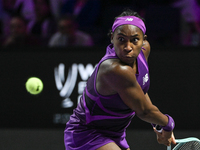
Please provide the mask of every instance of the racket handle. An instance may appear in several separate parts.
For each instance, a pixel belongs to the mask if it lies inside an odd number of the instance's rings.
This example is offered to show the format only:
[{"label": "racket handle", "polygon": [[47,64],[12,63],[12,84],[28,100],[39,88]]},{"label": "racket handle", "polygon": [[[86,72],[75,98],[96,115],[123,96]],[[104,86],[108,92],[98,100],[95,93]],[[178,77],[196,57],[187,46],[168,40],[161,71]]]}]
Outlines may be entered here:
[{"label": "racket handle", "polygon": [[167,150],[171,150],[171,145],[169,146],[167,146]]}]

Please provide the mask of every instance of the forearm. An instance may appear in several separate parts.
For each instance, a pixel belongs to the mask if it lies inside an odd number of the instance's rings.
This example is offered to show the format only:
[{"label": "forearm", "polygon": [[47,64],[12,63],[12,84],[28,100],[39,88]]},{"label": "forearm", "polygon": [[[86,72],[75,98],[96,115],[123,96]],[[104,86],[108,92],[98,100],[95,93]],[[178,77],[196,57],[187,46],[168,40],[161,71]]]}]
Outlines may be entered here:
[{"label": "forearm", "polygon": [[147,92],[145,95],[146,100],[152,104],[152,103],[148,94]]},{"label": "forearm", "polygon": [[159,111],[159,110],[156,106],[152,105],[150,109],[146,110],[141,113],[137,113],[136,111],[136,115],[142,120],[150,123],[155,124],[162,126],[166,126],[168,123],[168,117]]}]

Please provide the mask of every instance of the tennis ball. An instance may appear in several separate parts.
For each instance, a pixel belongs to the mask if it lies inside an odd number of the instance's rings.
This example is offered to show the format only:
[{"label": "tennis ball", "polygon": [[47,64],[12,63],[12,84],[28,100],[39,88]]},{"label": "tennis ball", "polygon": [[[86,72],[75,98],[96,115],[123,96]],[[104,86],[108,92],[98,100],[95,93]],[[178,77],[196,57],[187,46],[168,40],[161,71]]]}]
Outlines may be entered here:
[{"label": "tennis ball", "polygon": [[25,85],[27,91],[31,94],[36,95],[40,93],[43,89],[43,84],[41,80],[39,78],[35,77],[32,77],[28,79]]}]

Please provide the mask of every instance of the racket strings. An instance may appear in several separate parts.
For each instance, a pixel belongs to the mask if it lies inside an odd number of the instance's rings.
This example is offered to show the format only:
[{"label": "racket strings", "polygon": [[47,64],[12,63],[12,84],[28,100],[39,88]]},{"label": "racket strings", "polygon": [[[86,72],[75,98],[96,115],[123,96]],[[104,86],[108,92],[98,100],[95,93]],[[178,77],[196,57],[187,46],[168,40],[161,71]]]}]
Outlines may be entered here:
[{"label": "racket strings", "polygon": [[200,143],[196,141],[193,141],[185,143],[175,150],[200,150]]}]

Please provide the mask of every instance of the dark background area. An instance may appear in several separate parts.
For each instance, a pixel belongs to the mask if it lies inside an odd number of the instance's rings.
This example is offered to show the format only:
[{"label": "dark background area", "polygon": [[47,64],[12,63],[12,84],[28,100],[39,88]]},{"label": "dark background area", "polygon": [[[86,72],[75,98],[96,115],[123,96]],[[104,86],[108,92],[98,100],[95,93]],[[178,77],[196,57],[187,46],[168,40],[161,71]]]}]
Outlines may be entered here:
[{"label": "dark background area", "polygon": [[[36,50],[32,49],[28,52],[25,52],[24,49],[18,49],[17,53],[14,48],[9,51],[3,52],[0,53],[1,72],[0,76],[1,80],[1,90],[0,96],[1,102],[0,109],[1,113],[0,120],[1,120],[0,127],[3,128],[64,128],[64,124],[53,124],[53,116],[58,113],[62,114],[67,113],[71,114],[77,103],[78,89],[78,82],[81,81],[79,73],[76,84],[70,98],[75,104],[72,108],[61,108],[61,102],[63,99],[59,94],[55,84],[54,69],[61,63],[65,64],[66,69],[65,76],[67,76],[68,70],[73,63],[86,65],[90,63],[94,66],[104,54],[105,47],[80,48],[76,48],[68,48],[67,52],[63,49],[58,49],[42,48]],[[190,47],[184,48],[180,47],[168,48],[163,49],[158,47],[152,47],[151,54],[149,60],[150,75],[151,83],[149,93],[152,102],[164,113],[170,114],[176,120],[176,129],[199,129],[200,124],[197,120],[199,117],[199,110],[200,104],[198,100],[200,96],[199,94],[200,58],[199,60],[200,53],[198,48]],[[38,95],[32,95],[25,90],[25,83],[28,78],[34,76],[38,77],[44,82],[44,90]],[[130,125],[130,128],[145,129],[150,128],[149,124],[139,120],[138,121],[136,116],[133,120],[133,124]]]},{"label": "dark background area", "polygon": [[[56,87],[54,72],[55,68],[61,63],[65,65],[65,78],[67,78],[69,71],[73,64],[86,66],[89,64],[95,65],[105,53],[106,47],[110,42],[107,34],[111,28],[115,17],[119,15],[125,8],[130,8],[138,12],[145,18],[146,22],[148,40],[151,45],[151,53],[149,58],[150,78],[150,86],[149,95],[152,101],[162,112],[170,115],[174,118],[176,125],[174,132],[176,138],[195,137],[200,138],[200,123],[198,119],[200,118],[199,86],[200,82],[199,78],[200,74],[200,41],[195,45],[184,43],[183,38],[188,37],[184,32],[187,24],[182,18],[180,9],[176,8],[171,5],[174,0],[113,0],[101,0],[99,13],[93,26],[80,27],[79,29],[91,35],[94,41],[94,46],[90,47],[80,47],[76,46],[72,47],[68,46],[51,48],[47,46],[50,36],[42,40],[42,44],[33,46],[21,45],[10,47],[3,46],[3,41],[7,38],[3,34],[3,14],[1,15],[0,26],[0,87],[0,133],[1,137],[0,144],[0,150],[64,150],[63,133],[65,125],[76,106],[77,102],[79,84],[82,80],[79,71],[76,84],[70,97],[74,104],[72,108],[63,108],[61,105],[64,99],[59,95],[59,91]],[[157,150],[166,149],[166,147],[157,143],[155,134],[150,124],[142,121],[136,115],[128,128],[127,133],[127,140],[130,145],[131,149],[140,150]],[[39,95],[32,95],[26,91],[25,86],[27,79],[34,76],[38,77],[44,82],[44,89]],[[10,27],[8,22],[5,27]]]},{"label": "dark background area", "polygon": [[[28,53],[25,49],[9,49],[0,53],[1,72],[0,97],[1,101],[0,110],[0,132],[2,139],[0,143],[0,150],[7,150],[14,149],[19,150],[59,150],[64,149],[63,137],[63,133],[67,119],[65,115],[71,114],[76,105],[71,108],[61,108],[61,102],[63,99],[59,94],[55,84],[54,73],[54,69],[61,63],[65,64],[67,77],[68,69],[73,63],[86,65],[89,63],[95,65],[105,53],[105,47],[99,47],[83,48],[79,48],[68,48],[67,51],[65,49],[35,48],[29,49]],[[173,116],[176,123],[175,134],[176,138],[195,137],[200,138],[199,127],[200,123],[197,118],[200,118],[199,107],[199,94],[200,58],[199,60],[200,53],[198,48],[192,47],[181,47],[165,48],[153,46],[149,59],[150,76],[151,82],[149,94],[152,101],[162,112]],[[132,148],[140,150],[152,149],[157,150],[166,149],[166,147],[157,143],[155,134],[150,124],[142,121],[135,116],[132,122],[128,128],[127,133],[127,140]],[[25,88],[25,81],[32,76],[40,77],[44,84],[44,90],[38,95],[32,95],[27,92]],[[70,97],[74,104],[77,104],[77,83]],[[57,124],[54,120],[56,113],[60,117]],[[79,76],[77,81],[81,80]]]}]

